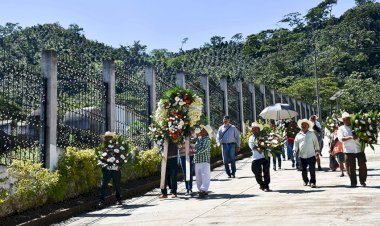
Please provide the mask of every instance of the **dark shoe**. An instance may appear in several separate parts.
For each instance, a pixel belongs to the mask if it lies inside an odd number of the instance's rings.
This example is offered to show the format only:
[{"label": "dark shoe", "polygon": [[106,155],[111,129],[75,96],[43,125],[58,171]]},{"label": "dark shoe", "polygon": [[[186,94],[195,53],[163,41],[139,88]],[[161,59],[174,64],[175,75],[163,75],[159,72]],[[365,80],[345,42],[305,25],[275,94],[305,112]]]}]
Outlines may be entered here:
[{"label": "dark shoe", "polygon": [[318,171],[322,171],[322,169],[319,165],[318,167]]},{"label": "dark shoe", "polygon": [[268,188],[265,188],[264,191],[265,192],[269,192],[272,191]]},{"label": "dark shoe", "polygon": [[276,171],[276,167],[274,167],[273,170]]},{"label": "dark shoe", "polygon": [[303,184],[304,186],[308,186],[308,182],[304,182]]},{"label": "dark shoe", "polygon": [[198,191],[199,198],[202,198],[206,196],[206,192],[202,191],[200,191],[199,193]]},{"label": "dark shoe", "polygon": [[315,183],[311,183],[310,186],[312,188],[316,188],[316,187]]},{"label": "dark shoe", "polygon": [[354,188],[358,186],[356,184],[352,184],[351,183],[350,187]]},{"label": "dark shoe", "polygon": [[360,184],[364,187],[366,187],[366,183],[364,182]]},{"label": "dark shoe", "polygon": [[292,162],[292,168],[296,167],[295,166],[294,162],[293,164]]},{"label": "dark shoe", "polygon": [[282,167],[278,167],[279,171],[281,168]]},{"label": "dark shoe", "polygon": [[235,178],[235,174],[232,174],[232,178]]},{"label": "dark shoe", "polygon": [[261,186],[260,185],[260,190],[263,190],[263,192],[265,188]]},{"label": "dark shoe", "polygon": [[167,194],[162,194],[158,197],[161,199],[167,198],[168,197]]},{"label": "dark shoe", "polygon": [[343,172],[340,176],[340,177],[344,177],[345,176]]},{"label": "dark shoe", "polygon": [[120,200],[119,200],[115,203],[118,205],[123,205],[122,201]]},{"label": "dark shoe", "polygon": [[231,175],[228,175],[228,178],[231,178]]}]

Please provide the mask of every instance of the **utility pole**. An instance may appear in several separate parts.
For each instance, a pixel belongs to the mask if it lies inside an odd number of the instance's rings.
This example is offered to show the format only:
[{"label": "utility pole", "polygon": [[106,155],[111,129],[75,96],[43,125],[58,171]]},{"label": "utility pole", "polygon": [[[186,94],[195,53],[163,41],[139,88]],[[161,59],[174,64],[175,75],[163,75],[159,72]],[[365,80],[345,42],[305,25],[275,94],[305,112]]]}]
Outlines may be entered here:
[{"label": "utility pole", "polygon": [[317,106],[317,110],[318,116],[322,122],[322,118],[320,104],[319,86],[317,71],[317,50],[316,37],[315,35],[314,42],[314,74],[316,82],[316,88]]}]

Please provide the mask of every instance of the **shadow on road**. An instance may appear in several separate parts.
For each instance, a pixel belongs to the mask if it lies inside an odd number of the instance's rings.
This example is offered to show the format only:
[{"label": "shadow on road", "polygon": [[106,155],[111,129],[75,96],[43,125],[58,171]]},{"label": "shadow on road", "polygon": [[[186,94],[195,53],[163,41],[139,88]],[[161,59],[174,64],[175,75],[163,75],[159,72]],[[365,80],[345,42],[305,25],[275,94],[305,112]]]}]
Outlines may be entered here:
[{"label": "shadow on road", "polygon": [[317,189],[315,190],[273,190],[273,192],[283,193],[292,194],[298,194],[309,193],[322,192],[326,190]]},{"label": "shadow on road", "polygon": [[200,198],[196,196],[196,198],[207,200],[208,199],[232,199],[249,198],[253,197],[256,195],[244,194],[239,194],[235,195],[231,194],[222,194],[212,193],[202,198]]}]

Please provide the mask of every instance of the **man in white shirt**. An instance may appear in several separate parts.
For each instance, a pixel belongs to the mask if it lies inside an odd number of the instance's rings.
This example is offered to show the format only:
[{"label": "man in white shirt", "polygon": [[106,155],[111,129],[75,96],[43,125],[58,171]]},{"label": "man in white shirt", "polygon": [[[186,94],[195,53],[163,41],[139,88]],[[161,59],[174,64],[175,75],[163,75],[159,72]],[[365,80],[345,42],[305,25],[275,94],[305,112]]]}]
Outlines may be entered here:
[{"label": "man in white shirt", "polygon": [[343,144],[343,153],[345,153],[346,168],[351,182],[351,187],[357,187],[356,166],[356,159],[358,160],[359,172],[359,176],[360,184],[364,187],[366,186],[367,170],[365,153],[360,151],[360,144],[358,139],[351,129],[350,122],[350,114],[345,111],[342,115],[341,121],[343,121],[344,125],[340,126],[337,133],[338,138]]},{"label": "man in white shirt", "polygon": [[[308,186],[309,181],[312,188],[316,188],[316,178],[315,171],[316,157],[316,153],[318,153],[320,149],[318,140],[314,132],[309,130],[311,128],[315,125],[312,122],[306,119],[300,119],[297,123],[301,130],[296,136],[295,138],[293,150],[295,152],[299,151],[300,163],[301,161],[302,177],[304,182],[304,186]],[[309,165],[310,177],[310,181],[307,174],[307,168]]]},{"label": "man in white shirt", "polygon": [[255,176],[257,182],[260,186],[260,189],[266,192],[270,191],[269,187],[270,179],[270,163],[269,159],[266,159],[264,155],[263,150],[260,150],[255,144],[259,132],[263,129],[263,125],[260,124],[256,122],[251,123],[251,128],[253,135],[250,136],[249,141],[249,146],[252,151],[252,155],[253,159],[251,167],[251,169]]}]

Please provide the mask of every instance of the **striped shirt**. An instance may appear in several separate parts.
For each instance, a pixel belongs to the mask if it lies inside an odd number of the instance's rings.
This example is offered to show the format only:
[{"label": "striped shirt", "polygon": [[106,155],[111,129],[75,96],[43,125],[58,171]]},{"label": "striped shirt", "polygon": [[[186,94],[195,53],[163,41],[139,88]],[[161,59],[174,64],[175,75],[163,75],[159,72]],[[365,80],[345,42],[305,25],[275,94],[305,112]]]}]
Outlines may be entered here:
[{"label": "striped shirt", "polygon": [[[237,147],[240,147],[240,134],[237,128],[233,125],[223,125],[219,127],[216,139],[217,142],[220,146],[220,143],[236,143]],[[229,128],[230,127],[232,128]]]},{"label": "striped shirt", "polygon": [[194,163],[210,163],[211,147],[211,140],[208,135],[204,137],[198,138],[196,143],[195,146],[195,150],[196,154],[194,158]]}]

